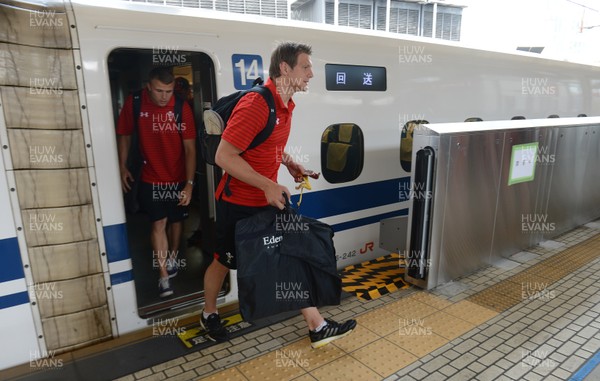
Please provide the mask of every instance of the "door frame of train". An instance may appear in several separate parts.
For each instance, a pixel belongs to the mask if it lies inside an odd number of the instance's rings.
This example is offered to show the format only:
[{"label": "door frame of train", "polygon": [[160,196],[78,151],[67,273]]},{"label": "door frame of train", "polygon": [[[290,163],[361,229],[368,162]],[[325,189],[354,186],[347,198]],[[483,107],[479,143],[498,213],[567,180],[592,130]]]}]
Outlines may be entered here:
[{"label": "door frame of train", "polygon": [[[108,63],[113,111],[116,122],[120,110],[116,110],[133,88],[141,88],[145,80],[145,74],[159,62],[170,61],[172,67],[190,67],[190,74],[192,78],[190,85],[193,92],[193,110],[197,132],[202,126],[202,110],[208,105],[214,103],[216,91],[214,64],[212,58],[204,52],[168,50],[158,52],[154,49],[120,47],[109,52]],[[138,315],[142,318],[148,318],[172,310],[201,304],[204,292],[202,284],[203,273],[210,263],[214,238],[212,213],[210,206],[210,198],[214,196],[213,170],[203,162],[197,145],[197,167],[195,179],[196,184],[193,197],[195,205],[191,206],[190,214],[198,211],[201,228],[205,232],[202,236],[202,257],[206,256],[199,268],[201,275],[197,283],[201,288],[197,291],[189,290],[175,297],[160,299],[147,297],[148,292],[157,292],[156,287],[151,289],[149,284],[141,283],[146,276],[133,276]],[[125,224],[129,232],[127,240],[132,269],[135,275],[136,263],[141,267],[143,255],[136,259],[133,250],[131,229],[132,221],[140,216],[125,214]],[[118,65],[127,55],[129,59],[138,58],[137,67],[129,68],[124,81],[118,82],[115,76],[125,70],[123,66]],[[231,281],[227,280],[219,296],[227,295],[231,289]],[[185,252],[188,246],[184,244],[189,233],[184,230],[181,252]],[[178,259],[185,268],[189,259],[184,257]],[[152,54],[152,65],[142,61]],[[134,72],[137,76],[134,87],[130,79]],[[186,286],[190,285],[191,279],[187,279]]]}]

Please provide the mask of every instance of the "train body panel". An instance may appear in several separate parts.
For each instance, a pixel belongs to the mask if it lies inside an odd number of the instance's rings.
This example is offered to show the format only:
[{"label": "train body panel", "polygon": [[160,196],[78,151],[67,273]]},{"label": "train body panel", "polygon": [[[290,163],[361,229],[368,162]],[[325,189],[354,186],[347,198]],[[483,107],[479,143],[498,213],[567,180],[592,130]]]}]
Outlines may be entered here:
[{"label": "train body panel", "polygon": [[[195,89],[202,92],[201,107],[207,107],[219,97],[237,90],[255,75],[267,77],[271,51],[279,41],[308,42],[313,48],[313,76],[307,92],[294,95],[296,107],[286,151],[307,168],[324,173],[320,180],[311,180],[312,190],[303,192],[300,212],[328,223],[333,227],[339,268],[378,257],[386,253],[379,243],[380,220],[407,217],[410,198],[410,172],[401,161],[401,140],[405,137],[407,124],[413,121],[460,122],[473,117],[485,120],[507,120],[515,116],[544,119],[553,113],[562,116],[599,115],[600,109],[600,68],[544,59],[523,54],[508,54],[461,47],[457,44],[389,34],[290,21],[247,17],[203,10],[184,9],[116,1],[97,5],[98,1],[80,0],[67,4],[74,49],[74,62],[81,64],[79,94],[84,131],[90,175],[96,190],[92,192],[94,215],[101,225],[98,236],[109,312],[94,311],[111,320],[113,337],[145,328],[153,321],[140,313],[138,307],[140,296],[135,279],[135,262],[131,247],[132,227],[124,208],[117,155],[115,120],[131,85],[127,76],[117,77],[120,73],[145,75],[153,65],[189,65],[192,69]],[[15,275],[0,281],[0,296],[26,293],[27,280],[36,281],[24,272],[21,257],[27,258],[27,246],[17,240],[15,213],[19,213],[19,207],[11,200],[7,176],[0,176],[0,206],[9,212],[0,214],[0,249],[12,245],[9,252]],[[17,350],[0,362],[0,369],[29,361],[31,348],[39,348],[43,358],[44,339],[38,340],[41,323],[34,324],[36,311],[27,298],[9,307],[1,306],[0,315],[19,325],[18,338],[14,325],[6,325],[0,331]],[[347,91],[329,90],[327,65],[334,69],[353,67],[385,74],[384,89]],[[347,166],[355,165],[355,171],[335,179],[335,170],[325,173],[331,145],[326,139],[331,135],[352,135],[350,144],[358,153],[348,159]],[[227,293],[220,296],[219,303],[229,304],[237,302],[237,281],[232,271]],[[293,192],[293,202],[299,201],[299,191],[283,166],[278,179]],[[206,202],[209,208],[213,207],[212,178],[207,181]],[[198,299],[186,301],[186,307],[200,307]],[[9,169],[2,160],[4,174]]]}]

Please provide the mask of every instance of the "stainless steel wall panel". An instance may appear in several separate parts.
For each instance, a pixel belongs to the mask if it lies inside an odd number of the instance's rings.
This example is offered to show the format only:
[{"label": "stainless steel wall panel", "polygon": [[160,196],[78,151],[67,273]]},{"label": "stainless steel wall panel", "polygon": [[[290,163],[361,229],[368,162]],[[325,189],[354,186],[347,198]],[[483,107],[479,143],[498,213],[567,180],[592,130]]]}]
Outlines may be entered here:
[{"label": "stainless steel wall panel", "polygon": [[494,134],[485,134],[479,133],[454,136],[450,137],[450,155],[448,163],[448,182],[443,220],[442,236],[438,282],[447,282],[467,272],[474,271],[489,263],[490,248],[492,243],[495,212],[498,195],[498,182],[502,159],[502,133]]},{"label": "stainless steel wall panel", "polygon": [[[417,150],[432,143],[436,150],[433,203],[430,219],[428,272],[426,279],[416,280],[407,275],[406,280],[427,289],[468,274],[547,239],[552,238],[575,227],[600,217],[600,117],[590,118],[551,119],[427,125],[415,131],[413,143],[413,163]],[[531,180],[509,184],[512,154],[514,145],[537,143],[538,149],[534,157],[535,173]],[[409,212],[408,248],[411,247],[413,212],[412,206]],[[414,172],[411,179],[414,183]]]}]

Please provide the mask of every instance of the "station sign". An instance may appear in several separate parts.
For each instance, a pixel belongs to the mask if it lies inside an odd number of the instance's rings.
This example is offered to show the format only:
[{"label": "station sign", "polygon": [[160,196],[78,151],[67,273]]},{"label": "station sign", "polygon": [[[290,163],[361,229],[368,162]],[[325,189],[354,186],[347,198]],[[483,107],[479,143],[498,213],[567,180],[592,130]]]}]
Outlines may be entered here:
[{"label": "station sign", "polygon": [[325,64],[326,85],[326,89],[332,91],[386,91],[387,86],[386,67],[354,65],[331,64]]}]

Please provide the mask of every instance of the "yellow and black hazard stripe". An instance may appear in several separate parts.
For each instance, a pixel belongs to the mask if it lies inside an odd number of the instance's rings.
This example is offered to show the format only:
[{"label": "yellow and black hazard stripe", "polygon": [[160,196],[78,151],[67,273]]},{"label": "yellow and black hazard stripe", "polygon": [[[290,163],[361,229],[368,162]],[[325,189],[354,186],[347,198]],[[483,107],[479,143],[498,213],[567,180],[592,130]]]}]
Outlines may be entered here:
[{"label": "yellow and black hazard stripe", "polygon": [[397,252],[392,254],[377,258],[373,260],[356,265],[352,265],[345,268],[342,272],[342,289],[347,292],[355,294],[359,299],[368,300],[375,299],[385,294],[410,287],[404,280],[404,267],[399,266],[403,263],[403,259]]}]

